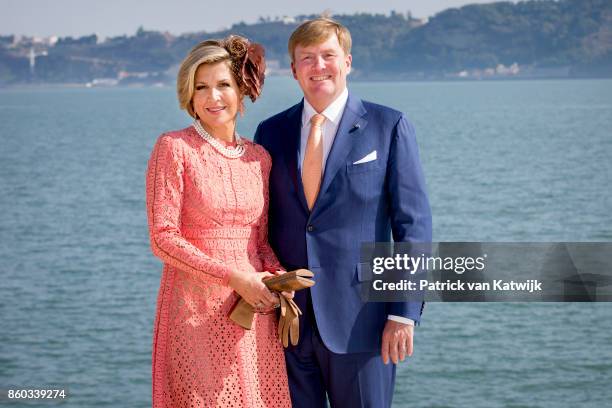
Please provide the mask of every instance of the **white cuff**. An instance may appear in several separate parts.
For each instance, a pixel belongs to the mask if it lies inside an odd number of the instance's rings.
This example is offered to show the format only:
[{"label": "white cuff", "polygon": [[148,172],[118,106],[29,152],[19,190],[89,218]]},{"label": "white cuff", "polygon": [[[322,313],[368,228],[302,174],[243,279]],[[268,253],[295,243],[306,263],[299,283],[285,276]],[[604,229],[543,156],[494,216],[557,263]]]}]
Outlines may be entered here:
[{"label": "white cuff", "polygon": [[388,320],[390,320],[401,323],[407,324],[413,326],[415,325],[414,321],[411,319],[400,316],[392,315],[388,315]]}]

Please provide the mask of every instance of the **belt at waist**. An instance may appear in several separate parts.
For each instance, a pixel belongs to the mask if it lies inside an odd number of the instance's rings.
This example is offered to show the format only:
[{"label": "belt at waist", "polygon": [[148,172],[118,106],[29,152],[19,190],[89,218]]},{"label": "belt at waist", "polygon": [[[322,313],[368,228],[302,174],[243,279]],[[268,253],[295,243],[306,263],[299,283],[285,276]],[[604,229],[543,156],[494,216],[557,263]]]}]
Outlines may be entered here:
[{"label": "belt at waist", "polygon": [[256,239],[258,230],[258,227],[230,227],[208,228],[204,228],[197,226],[183,225],[181,228],[181,234],[184,238],[191,239],[226,239],[245,240]]}]

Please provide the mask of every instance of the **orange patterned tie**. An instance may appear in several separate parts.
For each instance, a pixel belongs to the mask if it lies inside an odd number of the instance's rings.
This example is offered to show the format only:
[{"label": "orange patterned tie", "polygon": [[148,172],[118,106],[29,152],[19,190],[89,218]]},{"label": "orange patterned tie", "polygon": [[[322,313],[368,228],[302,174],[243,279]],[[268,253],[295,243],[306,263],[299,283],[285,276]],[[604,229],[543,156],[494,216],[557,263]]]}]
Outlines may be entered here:
[{"label": "orange patterned tie", "polygon": [[315,114],[311,119],[311,126],[307,142],[302,169],[302,178],[305,196],[307,201],[308,207],[311,210],[319,192],[322,176],[323,151],[322,134],[321,126],[325,120],[325,116],[321,114]]}]

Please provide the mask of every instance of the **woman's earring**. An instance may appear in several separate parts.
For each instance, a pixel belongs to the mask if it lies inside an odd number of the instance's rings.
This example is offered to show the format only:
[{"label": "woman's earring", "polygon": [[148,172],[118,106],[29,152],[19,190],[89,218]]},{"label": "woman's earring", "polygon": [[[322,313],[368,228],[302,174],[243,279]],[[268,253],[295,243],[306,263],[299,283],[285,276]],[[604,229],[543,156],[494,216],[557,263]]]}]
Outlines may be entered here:
[{"label": "woman's earring", "polygon": [[245,102],[241,101],[239,107],[239,112],[241,117],[245,116],[244,115],[245,108],[244,103]]}]

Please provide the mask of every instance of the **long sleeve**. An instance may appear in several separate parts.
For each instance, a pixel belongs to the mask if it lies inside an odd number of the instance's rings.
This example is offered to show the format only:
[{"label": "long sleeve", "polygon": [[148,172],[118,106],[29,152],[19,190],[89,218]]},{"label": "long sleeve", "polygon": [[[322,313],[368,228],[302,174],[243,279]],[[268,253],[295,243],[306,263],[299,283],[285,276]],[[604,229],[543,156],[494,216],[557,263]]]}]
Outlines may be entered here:
[{"label": "long sleeve", "polygon": [[152,252],[164,262],[183,271],[190,273],[195,278],[201,281],[227,285],[231,271],[229,267],[205,254],[181,235],[181,212],[184,190],[183,178],[184,166],[183,156],[180,150],[179,140],[167,135],[162,135],[158,140],[153,150],[148,166],[146,181],[146,198],[149,229]]},{"label": "long sleeve", "polygon": [[[425,182],[419,158],[414,128],[403,115],[396,125],[390,152],[388,171],[389,189],[393,238],[395,242],[415,242],[430,243],[432,238],[432,229],[431,212],[425,186]],[[425,303],[418,301],[389,303],[388,314],[411,319],[418,324]]]},{"label": "long sleeve", "polygon": [[261,148],[265,156],[262,161],[262,176],[264,200],[264,206],[262,215],[258,229],[258,251],[264,271],[273,272],[280,270],[284,270],[269,243],[268,238],[268,221],[269,199],[269,178],[271,167],[271,159],[269,155],[262,146]]}]

